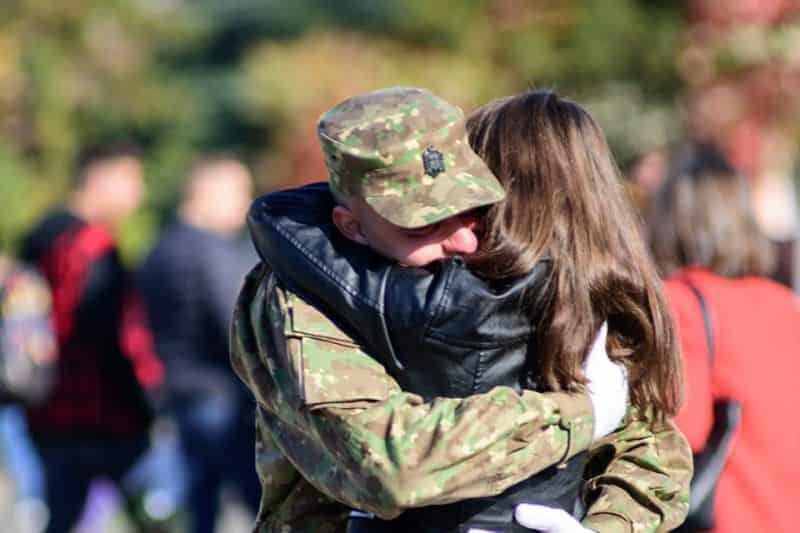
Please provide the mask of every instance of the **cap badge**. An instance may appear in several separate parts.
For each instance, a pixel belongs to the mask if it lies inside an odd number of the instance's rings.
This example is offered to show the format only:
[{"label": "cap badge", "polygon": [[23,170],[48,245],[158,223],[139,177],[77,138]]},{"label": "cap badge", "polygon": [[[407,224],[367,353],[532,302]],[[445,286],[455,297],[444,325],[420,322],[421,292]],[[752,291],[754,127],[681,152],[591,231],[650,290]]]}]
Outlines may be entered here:
[{"label": "cap badge", "polygon": [[422,158],[425,174],[435,178],[439,174],[445,171],[444,156],[442,152],[435,149],[431,146],[428,146],[422,154]]}]

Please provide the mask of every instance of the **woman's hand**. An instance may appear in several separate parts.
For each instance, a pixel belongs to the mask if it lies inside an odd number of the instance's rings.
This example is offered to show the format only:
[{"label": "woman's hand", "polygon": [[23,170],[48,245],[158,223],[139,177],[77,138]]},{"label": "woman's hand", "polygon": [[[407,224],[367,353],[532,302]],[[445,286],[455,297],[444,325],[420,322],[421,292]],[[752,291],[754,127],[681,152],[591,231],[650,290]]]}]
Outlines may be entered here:
[{"label": "woman's hand", "polygon": [[583,527],[579,522],[565,511],[561,509],[550,508],[546,506],[529,504],[519,504],[515,510],[515,518],[518,523],[526,528],[538,530],[543,533],[594,533],[593,531]]}]

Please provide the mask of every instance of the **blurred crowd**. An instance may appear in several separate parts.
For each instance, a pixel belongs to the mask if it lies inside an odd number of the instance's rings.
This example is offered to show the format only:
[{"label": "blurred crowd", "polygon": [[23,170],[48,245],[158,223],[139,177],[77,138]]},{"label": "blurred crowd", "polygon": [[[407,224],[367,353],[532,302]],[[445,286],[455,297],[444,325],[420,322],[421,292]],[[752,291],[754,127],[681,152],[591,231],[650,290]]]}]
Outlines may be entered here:
[{"label": "blurred crowd", "polygon": [[122,263],[114,236],[114,229],[139,206],[145,190],[140,152],[131,144],[87,146],[77,158],[68,199],[38,222],[24,238],[17,259],[3,258],[0,267],[2,286],[2,392],[5,400],[0,419],[0,440],[10,508],[7,531],[110,531],[121,510],[132,531],[215,531],[223,485],[227,489],[225,501],[240,501],[240,527],[248,528],[259,501],[259,484],[253,465],[253,404],[228,364],[228,328],[241,278],[257,259],[242,230],[252,194],[250,171],[236,158],[221,154],[200,155],[186,173],[181,200],[157,243],[138,268],[132,271]]}]

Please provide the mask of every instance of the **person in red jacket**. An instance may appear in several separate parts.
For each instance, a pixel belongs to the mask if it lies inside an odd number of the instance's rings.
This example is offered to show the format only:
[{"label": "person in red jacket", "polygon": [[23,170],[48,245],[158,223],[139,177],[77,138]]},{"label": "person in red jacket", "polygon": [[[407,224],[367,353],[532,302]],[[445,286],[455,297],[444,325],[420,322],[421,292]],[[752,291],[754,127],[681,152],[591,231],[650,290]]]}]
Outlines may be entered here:
[{"label": "person in red jacket", "polygon": [[[756,225],[748,181],[736,172],[717,148],[704,143],[686,143],[673,153],[664,184],[657,194],[649,217],[651,242],[656,261],[667,275],[666,292],[678,327],[684,359],[687,401],[675,420],[695,452],[704,449],[713,420],[712,403],[721,398],[741,402],[741,422],[734,435],[730,451],[719,481],[714,502],[715,533],[788,532],[797,531],[795,503],[800,499],[800,454],[800,431],[795,410],[800,398],[800,302],[792,291],[767,279],[774,264],[769,244]],[[705,321],[700,300],[704,301],[707,311]]]},{"label": "person in red jacket", "polygon": [[154,391],[161,383],[163,370],[154,353],[142,302],[133,289],[133,284],[120,259],[112,233],[115,226],[139,206],[143,192],[142,168],[138,154],[131,146],[100,145],[84,149],[78,158],[74,179],[74,187],[65,206],[50,213],[28,234],[23,243],[21,257],[38,268],[50,286],[57,347],[56,371],[52,390],[44,402],[27,408],[28,423],[33,440],[42,460],[46,484],[46,500],[52,514],[47,533],[65,533],[77,523],[92,480],[101,475],[117,481],[146,450],[151,414],[147,391]]}]

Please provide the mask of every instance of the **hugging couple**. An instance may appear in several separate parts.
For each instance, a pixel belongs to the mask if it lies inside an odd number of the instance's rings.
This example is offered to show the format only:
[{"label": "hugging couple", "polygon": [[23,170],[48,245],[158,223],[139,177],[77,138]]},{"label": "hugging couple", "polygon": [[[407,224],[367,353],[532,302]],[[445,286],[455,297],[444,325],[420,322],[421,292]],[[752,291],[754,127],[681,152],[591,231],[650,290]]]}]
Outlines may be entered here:
[{"label": "hugging couple", "polygon": [[392,88],[351,97],[321,116],[318,131],[330,181],[259,198],[250,209],[249,228],[262,260],[246,277],[234,317],[231,356],[234,368],[257,400],[256,463],[263,489],[257,532],[507,532],[539,530],[552,533],[668,531],[684,521],[693,462],[685,439],[670,421],[679,406],[680,363],[677,339],[661,287],[604,136],[590,115],[580,106],[549,91],[533,91],[488,103],[469,115],[424,89]]}]

